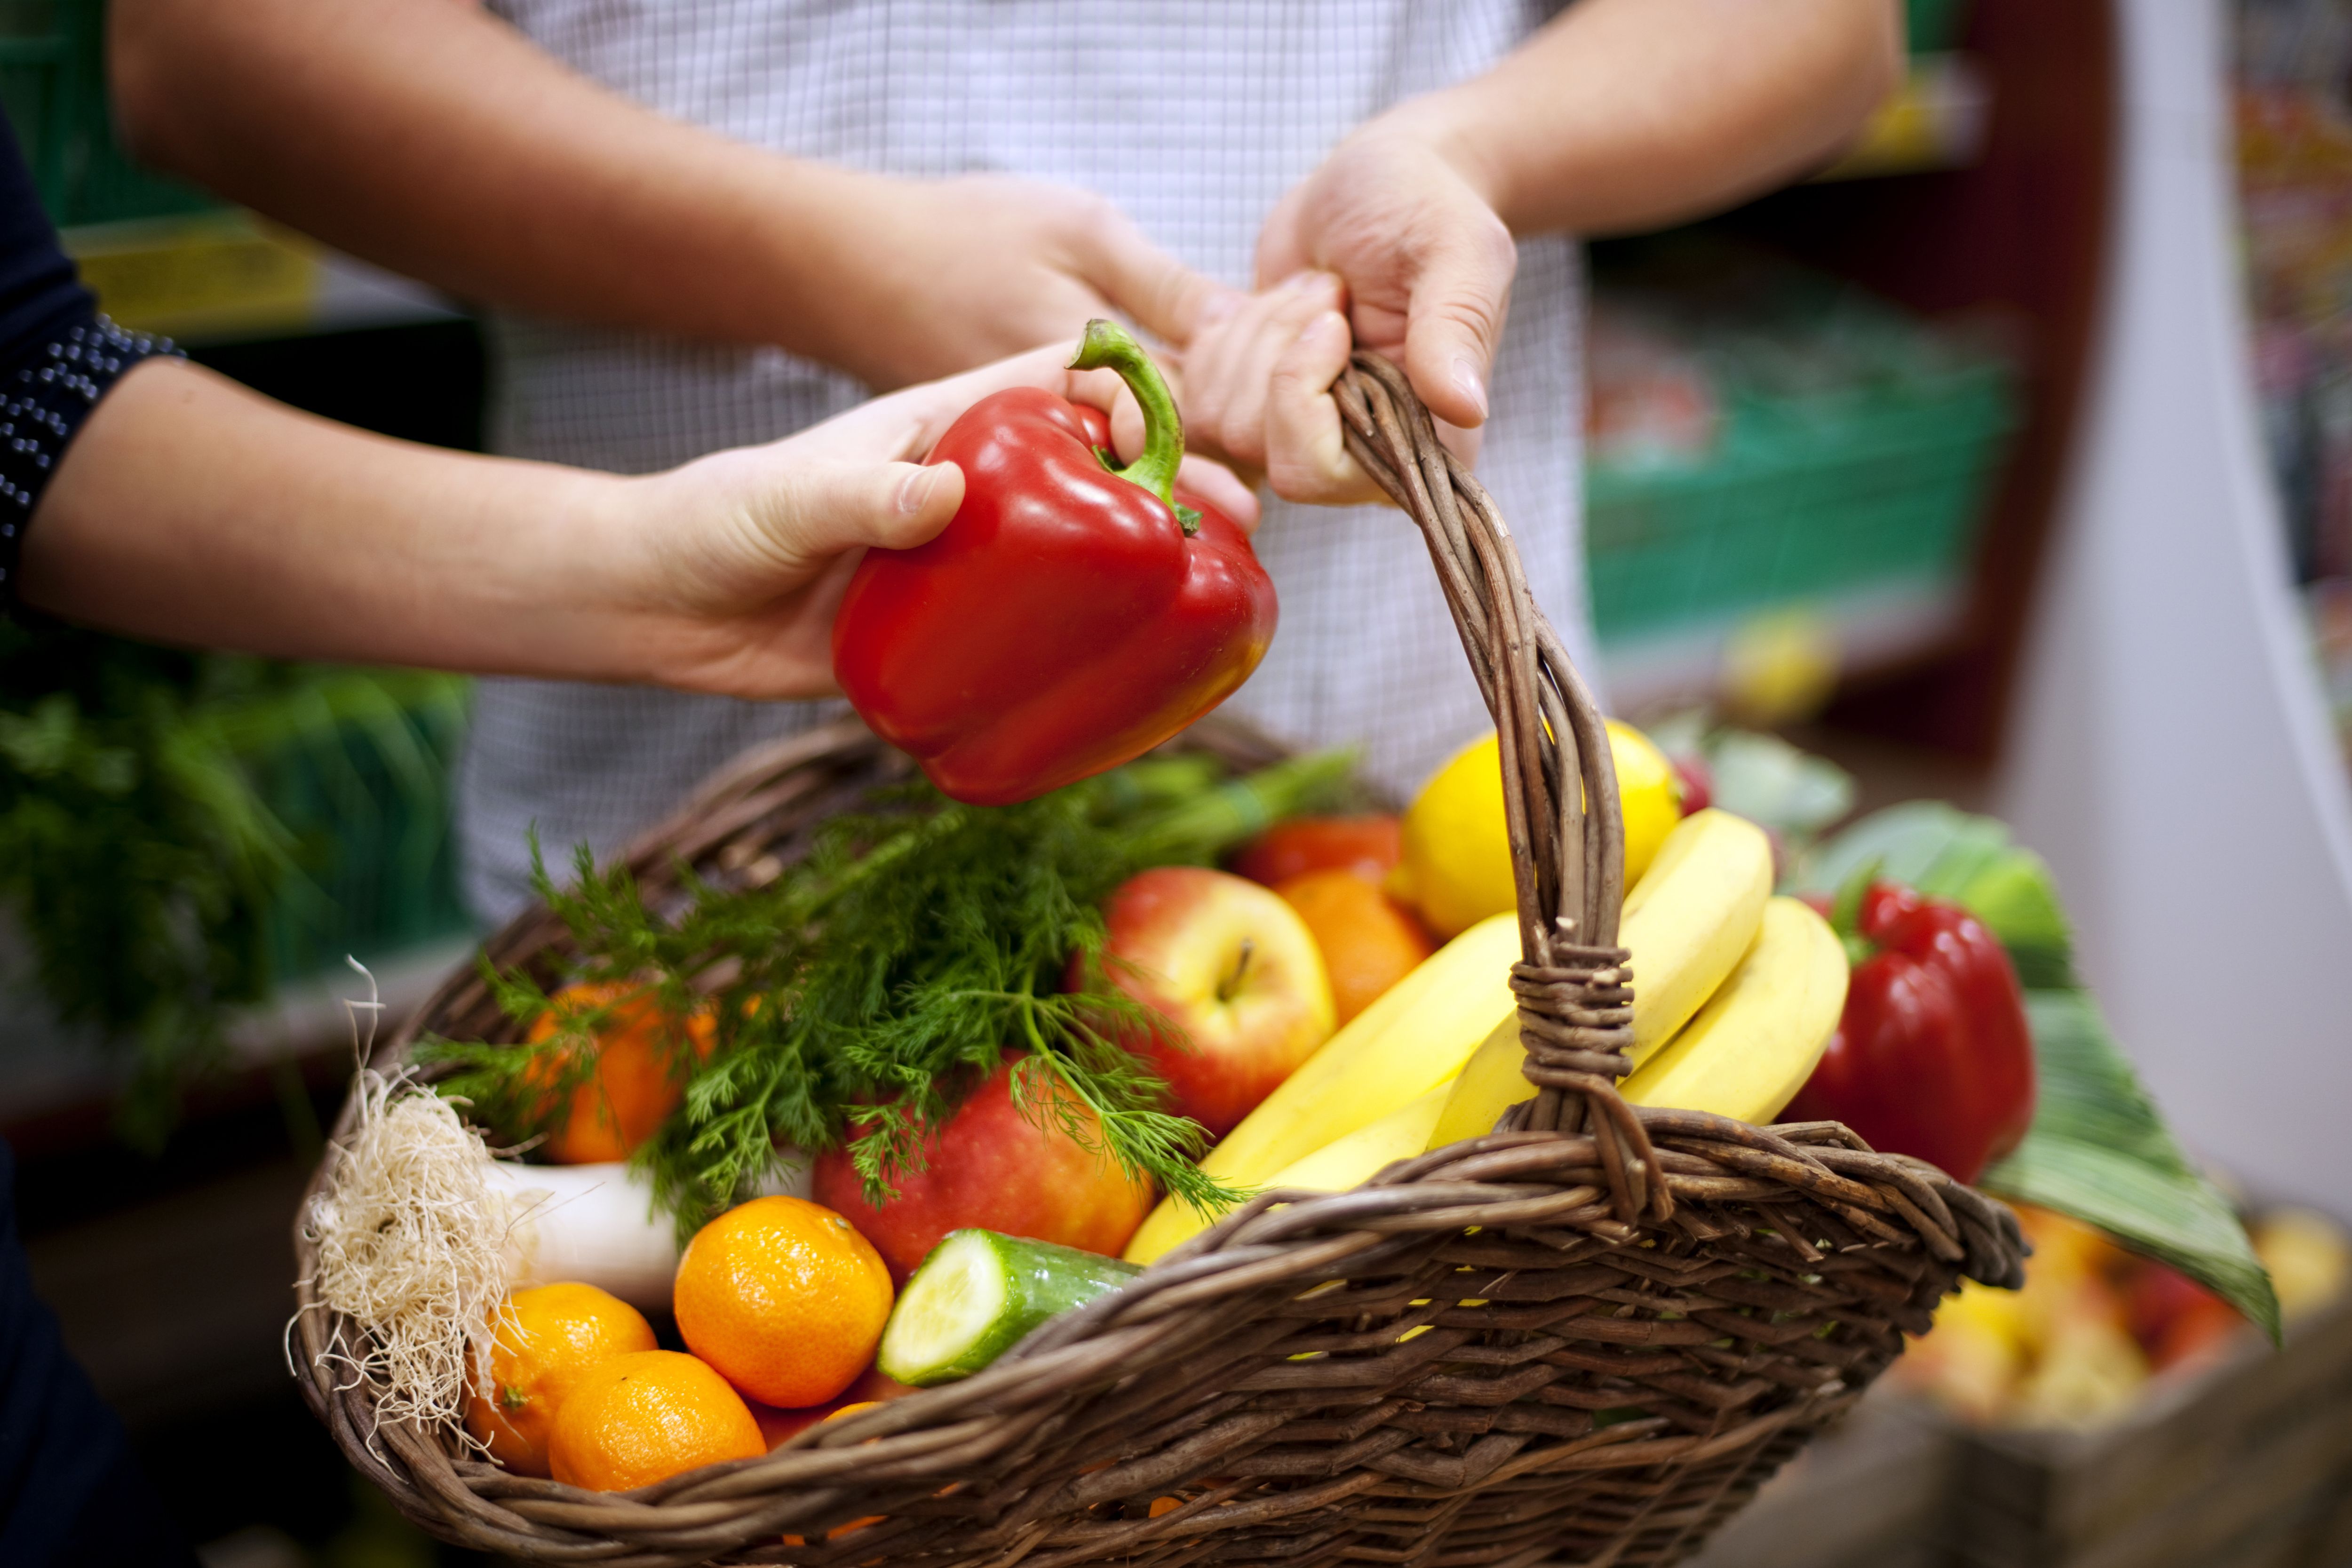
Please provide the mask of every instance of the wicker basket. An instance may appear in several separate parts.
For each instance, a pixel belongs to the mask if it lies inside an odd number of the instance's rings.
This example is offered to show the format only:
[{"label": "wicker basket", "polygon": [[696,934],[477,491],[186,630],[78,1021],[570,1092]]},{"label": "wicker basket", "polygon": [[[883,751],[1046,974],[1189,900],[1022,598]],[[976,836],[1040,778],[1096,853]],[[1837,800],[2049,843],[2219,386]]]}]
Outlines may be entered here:
[{"label": "wicker basket", "polygon": [[[1537,1095],[1494,1133],[1395,1164],[1348,1194],[1263,1194],[1118,1291],[1050,1322],[983,1373],[803,1432],[768,1457],[711,1467],[629,1493],[598,1494],[509,1473],[406,1426],[375,1421],[375,1387],[341,1382],[328,1355],[358,1331],[297,1286],[303,1393],[353,1462],[425,1528],[447,1540],[533,1562],[645,1565],[708,1561],[987,1568],[1215,1563],[1660,1564],[1682,1559],[1893,1360],[1960,1276],[2014,1285],[2023,1247],[2009,1211],[1918,1161],[1874,1153],[1834,1123],[1759,1129],[1709,1114],[1630,1107],[1621,1097],[1632,978],[1616,942],[1622,836],[1601,718],[1529,596],[1504,523],[1390,364],[1363,355],[1339,387],[1353,453],[1421,525],[1499,731],[1525,951],[1513,973]],[[789,741],[737,763],[629,858],[656,897],[680,860],[723,882],[768,879],[808,845],[811,828],[908,764],[847,722]],[[457,974],[396,1037],[512,1037],[472,971]],[[492,961],[547,970],[565,954],[563,930],[539,909],[491,941]],[[1204,724],[1191,742],[1255,763],[1267,752],[1233,730]]]}]

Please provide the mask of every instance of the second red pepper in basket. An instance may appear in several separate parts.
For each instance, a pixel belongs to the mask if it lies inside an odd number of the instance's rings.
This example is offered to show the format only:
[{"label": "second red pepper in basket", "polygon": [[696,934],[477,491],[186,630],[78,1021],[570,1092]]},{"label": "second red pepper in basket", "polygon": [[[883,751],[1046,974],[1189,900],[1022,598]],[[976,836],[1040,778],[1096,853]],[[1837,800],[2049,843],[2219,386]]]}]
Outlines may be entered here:
[{"label": "second red pepper in basket", "polygon": [[1783,1114],[1784,1121],[1841,1121],[1879,1151],[1927,1159],[1960,1182],[1974,1182],[1987,1166],[2017,1147],[2031,1125],[2037,1093],[2034,1049],[2020,987],[2007,952],[1988,929],[1965,910],[1895,883],[1869,881],[1856,900],[1850,889],[1831,917],[1858,952],[1839,1027],[1815,1071]]},{"label": "second red pepper in basket", "polygon": [[1276,626],[1276,592],[1241,529],[1214,510],[1179,500],[1172,487],[1184,446],[1181,420],[1165,383],[1136,341],[1113,322],[1092,321],[1073,367],[1117,370],[1141,403],[1147,429],[1142,455],[1123,468],[1099,446],[1108,428],[1097,412],[1035,388],[1006,389],[974,404],[942,437],[927,460],[956,462],[967,480],[961,508],[939,536],[909,551],[869,551],[852,580],[834,627],[835,672],[850,701],[878,735],[914,755],[942,791],[969,804],[999,805],[1028,798],[1126,762],[1189,726],[1240,686],[1263,657]]}]

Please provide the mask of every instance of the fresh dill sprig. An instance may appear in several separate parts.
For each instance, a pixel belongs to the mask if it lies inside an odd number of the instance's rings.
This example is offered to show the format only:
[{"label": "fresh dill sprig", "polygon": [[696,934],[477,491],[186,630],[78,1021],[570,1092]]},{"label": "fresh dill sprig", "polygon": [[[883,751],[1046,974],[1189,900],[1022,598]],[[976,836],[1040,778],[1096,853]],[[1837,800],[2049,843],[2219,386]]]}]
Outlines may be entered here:
[{"label": "fresh dill sprig", "polygon": [[[669,916],[649,910],[625,870],[599,871],[583,849],[571,888],[559,889],[533,857],[538,890],[567,925],[583,956],[573,979],[639,981],[677,1016],[711,1005],[719,1044],[707,1061],[674,1063],[687,1080],[683,1108],[637,1155],[683,1234],[757,1189],[780,1165],[780,1146],[811,1155],[845,1145],[872,1202],[887,1201],[898,1179],[924,1169],[927,1141],[1008,1050],[1015,1053],[1014,1102],[1034,1125],[1052,1125],[1198,1209],[1213,1212],[1239,1196],[1197,1168],[1206,1133],[1166,1110],[1167,1087],[1120,1043],[1145,1021],[1140,1005],[1113,992],[1061,990],[1075,954],[1083,973],[1099,973],[1106,936],[1098,905],[1126,878],[1151,865],[1207,862],[1274,820],[1335,802],[1347,786],[1350,759],[1336,753],[1295,760],[1234,780],[1203,756],[1146,760],[1018,805],[985,809],[950,802],[926,784],[879,792],[866,810],[826,822],[807,858],[761,889],[728,890],[687,878],[685,909]],[[528,1136],[561,1106],[556,1074],[585,1070],[562,1037],[528,1048],[432,1041],[426,1054],[462,1066],[445,1084],[509,1136]],[[520,1021],[538,1016],[548,1002],[527,976],[494,976],[499,1005]]]}]

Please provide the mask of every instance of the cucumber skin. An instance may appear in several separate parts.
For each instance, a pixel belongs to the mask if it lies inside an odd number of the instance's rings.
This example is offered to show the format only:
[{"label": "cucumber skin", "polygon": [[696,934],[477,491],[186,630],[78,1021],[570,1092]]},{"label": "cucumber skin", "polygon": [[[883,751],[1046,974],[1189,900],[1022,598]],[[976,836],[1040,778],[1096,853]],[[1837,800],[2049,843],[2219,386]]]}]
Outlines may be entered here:
[{"label": "cucumber skin", "polygon": [[[984,1369],[1045,1321],[1125,1285],[1143,1270],[1116,1258],[1058,1245],[974,1228],[949,1233],[934,1248],[932,1256],[960,1236],[981,1236],[996,1258],[1006,1282],[1006,1304],[986,1331],[960,1355],[908,1377],[885,1367],[885,1374],[913,1386],[927,1387],[962,1379]],[[931,1261],[929,1256],[909,1279],[908,1290]]]}]

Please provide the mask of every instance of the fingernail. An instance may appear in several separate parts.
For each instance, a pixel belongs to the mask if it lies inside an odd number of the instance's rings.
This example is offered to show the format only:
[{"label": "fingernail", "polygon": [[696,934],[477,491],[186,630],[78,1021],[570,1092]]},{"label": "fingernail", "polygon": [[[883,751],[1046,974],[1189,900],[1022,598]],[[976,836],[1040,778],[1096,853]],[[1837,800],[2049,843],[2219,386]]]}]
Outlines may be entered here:
[{"label": "fingernail", "polygon": [[1231,317],[1239,310],[1244,297],[1236,292],[1225,289],[1213,296],[1202,310],[1199,326],[1202,328],[1213,326]]},{"label": "fingernail", "polygon": [[897,498],[897,508],[901,514],[913,515],[921,511],[940,479],[937,470],[930,467],[919,467],[901,482]]},{"label": "fingernail", "polygon": [[1318,344],[1336,332],[1343,333],[1348,331],[1347,320],[1335,311],[1326,311],[1316,316],[1309,321],[1300,333],[1300,342]]},{"label": "fingernail", "polygon": [[1453,379],[1455,385],[1475,407],[1480,418],[1485,418],[1488,411],[1487,395],[1482,378],[1475,365],[1465,357],[1457,357],[1453,363]]},{"label": "fingernail", "polygon": [[1294,274],[1281,286],[1286,292],[1300,292],[1315,286],[1323,280],[1327,275],[1308,268]]}]

